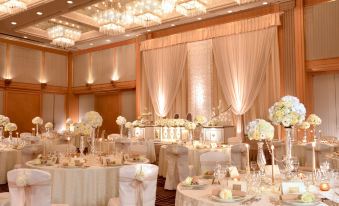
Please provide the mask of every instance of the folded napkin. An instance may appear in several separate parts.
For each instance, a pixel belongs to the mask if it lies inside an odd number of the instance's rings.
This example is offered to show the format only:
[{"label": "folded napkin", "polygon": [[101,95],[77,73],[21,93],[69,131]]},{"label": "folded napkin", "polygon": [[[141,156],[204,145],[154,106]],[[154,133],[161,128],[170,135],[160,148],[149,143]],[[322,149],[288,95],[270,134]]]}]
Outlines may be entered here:
[{"label": "folded napkin", "polygon": [[[245,192],[240,191],[236,190],[232,190],[232,196],[243,197],[245,197],[247,193]],[[219,196],[219,194],[221,190],[219,187],[218,189],[216,189],[212,190],[212,195],[217,196]]]},{"label": "folded napkin", "polygon": [[300,195],[296,194],[284,194],[286,195],[282,195],[280,196],[281,200],[285,201],[288,200],[296,200],[300,199]]}]

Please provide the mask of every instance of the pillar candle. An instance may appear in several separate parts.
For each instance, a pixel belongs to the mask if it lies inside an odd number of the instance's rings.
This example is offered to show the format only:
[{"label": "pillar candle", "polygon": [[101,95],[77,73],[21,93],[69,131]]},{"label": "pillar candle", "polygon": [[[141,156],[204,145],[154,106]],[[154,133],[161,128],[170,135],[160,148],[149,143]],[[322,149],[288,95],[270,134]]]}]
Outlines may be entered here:
[{"label": "pillar candle", "polygon": [[250,168],[250,164],[249,155],[249,144],[246,144],[247,156],[247,168]]},{"label": "pillar candle", "polygon": [[274,167],[275,163],[274,150],[274,145],[271,145],[271,147],[272,153],[271,151],[272,159],[272,183],[274,183]]},{"label": "pillar candle", "polygon": [[315,171],[316,169],[316,160],[315,157],[316,159],[315,154],[315,150],[316,142],[312,142],[312,170]]}]

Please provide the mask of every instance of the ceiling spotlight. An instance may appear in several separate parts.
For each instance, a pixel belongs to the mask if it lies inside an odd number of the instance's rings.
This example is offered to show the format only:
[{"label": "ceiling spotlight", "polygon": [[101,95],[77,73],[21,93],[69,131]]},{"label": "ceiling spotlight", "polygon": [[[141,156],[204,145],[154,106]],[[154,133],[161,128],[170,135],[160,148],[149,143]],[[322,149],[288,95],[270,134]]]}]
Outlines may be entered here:
[{"label": "ceiling spotlight", "polygon": [[148,29],[147,32],[150,32],[152,30]]},{"label": "ceiling spotlight", "polygon": [[67,2],[67,4],[73,4],[73,1],[69,0]]},{"label": "ceiling spotlight", "polygon": [[198,17],[197,20],[202,20],[202,18],[200,17]]},{"label": "ceiling spotlight", "polygon": [[129,34],[124,35],[127,37],[128,37],[131,35]]},{"label": "ceiling spotlight", "polygon": [[14,22],[11,22],[12,25],[16,25],[17,23],[13,21]]},{"label": "ceiling spotlight", "polygon": [[39,11],[37,12],[36,13],[36,14],[41,16],[42,14],[43,16],[43,13]]},{"label": "ceiling spotlight", "polygon": [[233,11],[232,10],[228,10],[228,13],[232,13]]},{"label": "ceiling spotlight", "polygon": [[88,45],[92,46],[95,44],[91,43]]},{"label": "ceiling spotlight", "polygon": [[106,42],[111,42],[111,40],[110,39],[106,39]]},{"label": "ceiling spotlight", "polygon": [[176,24],[171,24],[172,27],[176,26],[174,25]]},{"label": "ceiling spotlight", "polygon": [[265,1],[261,4],[266,5],[269,3]]},{"label": "ceiling spotlight", "polygon": [[27,36],[23,36],[23,38],[27,39],[28,37]]}]

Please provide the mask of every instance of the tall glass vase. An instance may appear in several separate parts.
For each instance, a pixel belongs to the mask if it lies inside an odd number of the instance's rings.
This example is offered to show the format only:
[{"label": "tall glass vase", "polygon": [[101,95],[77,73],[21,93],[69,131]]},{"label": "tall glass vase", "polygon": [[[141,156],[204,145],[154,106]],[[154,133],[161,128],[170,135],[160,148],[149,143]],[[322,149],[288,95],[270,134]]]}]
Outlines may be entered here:
[{"label": "tall glass vase", "polygon": [[316,125],[314,125],[313,128],[313,134],[314,142],[317,142],[318,137],[317,136],[317,132]]},{"label": "tall glass vase", "polygon": [[189,130],[189,141],[193,146],[193,130]]},{"label": "tall glass vase", "polygon": [[120,125],[120,136],[122,139],[123,135],[123,125]]},{"label": "tall glass vase", "polygon": [[80,146],[79,151],[80,149],[80,154],[83,158],[84,154],[84,150],[85,148],[84,141],[84,136],[80,136]]},{"label": "tall glass vase", "polygon": [[91,140],[90,147],[90,154],[95,155],[96,151],[95,144],[95,128],[92,127],[91,129],[90,136],[90,142]]},{"label": "tall glass vase", "polygon": [[290,127],[285,127],[285,157],[284,161],[285,161],[286,172],[286,176],[288,179],[291,178],[293,168],[292,159],[292,141],[293,137],[291,136],[293,135],[292,128]]},{"label": "tall glass vase", "polygon": [[1,143],[4,137],[4,130],[3,126],[0,126],[0,143]]},{"label": "tall glass vase", "polygon": [[36,136],[40,135],[39,134],[39,126],[40,125],[36,124]]},{"label": "tall glass vase", "polygon": [[305,143],[307,143],[307,129],[304,129],[304,134],[302,142]]},{"label": "tall glass vase", "polygon": [[263,148],[264,142],[259,141],[258,143],[257,141],[258,148],[257,159],[257,163],[260,170],[260,174],[263,175],[264,175],[265,172],[266,160]]}]

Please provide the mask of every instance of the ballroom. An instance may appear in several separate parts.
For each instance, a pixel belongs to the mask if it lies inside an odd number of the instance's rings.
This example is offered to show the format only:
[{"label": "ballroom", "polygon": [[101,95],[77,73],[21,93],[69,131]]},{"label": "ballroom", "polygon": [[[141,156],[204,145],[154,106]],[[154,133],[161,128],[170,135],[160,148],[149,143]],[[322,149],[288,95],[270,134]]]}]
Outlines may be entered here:
[{"label": "ballroom", "polygon": [[0,206],[339,206],[339,0],[0,0]]}]

